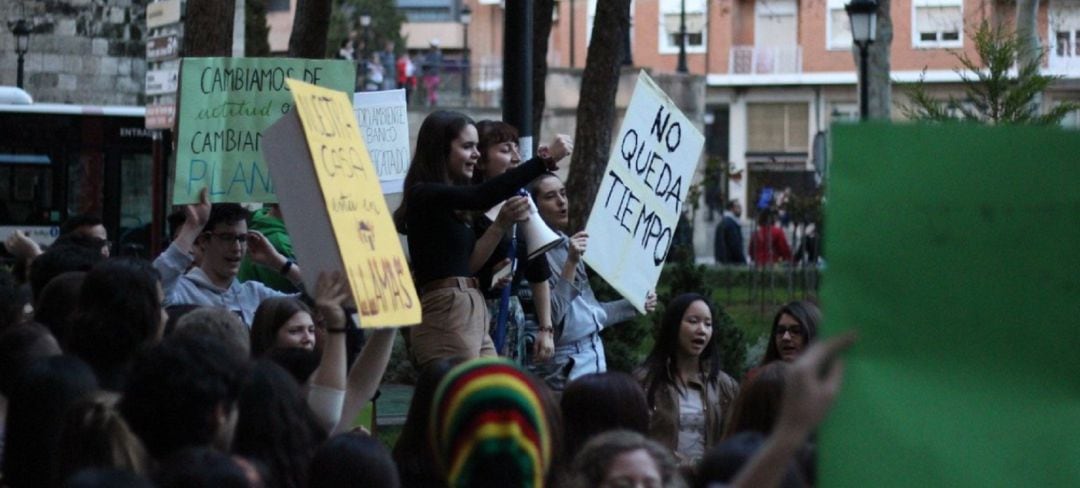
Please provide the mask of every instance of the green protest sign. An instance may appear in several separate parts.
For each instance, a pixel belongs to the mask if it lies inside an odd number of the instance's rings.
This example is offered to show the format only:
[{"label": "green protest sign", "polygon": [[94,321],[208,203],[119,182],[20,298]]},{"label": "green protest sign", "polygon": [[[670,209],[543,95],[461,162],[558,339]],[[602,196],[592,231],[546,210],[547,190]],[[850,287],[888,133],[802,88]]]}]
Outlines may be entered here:
[{"label": "green protest sign", "polygon": [[215,202],[276,202],[272,182],[260,151],[261,132],[290,110],[293,100],[284,80],[292,78],[351,94],[354,88],[355,66],[350,62],[342,60],[316,60],[273,58],[186,58],[182,60],[177,143],[177,152],[173,204],[195,203],[202,188],[209,188],[210,199]]},{"label": "green protest sign", "polygon": [[1076,486],[1080,481],[1080,367],[1078,328],[1080,313],[1080,194],[1071,186],[1080,180],[1080,133],[1051,128],[954,125],[890,126],[834,126],[828,194],[826,248],[829,267],[822,294],[826,335],[852,328],[860,330],[860,340],[848,355],[845,382],[837,402],[820,434],[820,487],[950,486]]}]

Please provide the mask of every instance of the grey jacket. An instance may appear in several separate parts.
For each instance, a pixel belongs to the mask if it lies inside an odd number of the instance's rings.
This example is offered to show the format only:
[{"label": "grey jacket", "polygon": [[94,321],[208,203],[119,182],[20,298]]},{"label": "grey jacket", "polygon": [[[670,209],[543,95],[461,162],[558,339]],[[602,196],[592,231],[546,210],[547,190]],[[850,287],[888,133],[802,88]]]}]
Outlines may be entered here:
[{"label": "grey jacket", "polygon": [[564,235],[563,242],[546,253],[551,272],[549,283],[551,290],[551,317],[556,329],[556,341],[553,361],[561,368],[573,361],[568,377],[569,381],[590,373],[606,371],[606,359],[600,333],[606,327],[626,321],[636,316],[637,312],[631,303],[624,299],[611,302],[602,303],[597,300],[589,283],[584,263],[578,262],[573,283],[562,278],[562,270],[568,257],[569,239]]},{"label": "grey jacket", "polygon": [[256,310],[261,302],[268,297],[289,296],[299,297],[299,294],[291,295],[284,294],[255,281],[240,282],[235,279],[227,289],[222,289],[213,284],[203,271],[198,266],[184,273],[194,259],[173,244],[154,260],[154,266],[161,276],[164,295],[164,305],[191,304],[202,306],[222,307],[237,314],[245,324],[250,327]]}]

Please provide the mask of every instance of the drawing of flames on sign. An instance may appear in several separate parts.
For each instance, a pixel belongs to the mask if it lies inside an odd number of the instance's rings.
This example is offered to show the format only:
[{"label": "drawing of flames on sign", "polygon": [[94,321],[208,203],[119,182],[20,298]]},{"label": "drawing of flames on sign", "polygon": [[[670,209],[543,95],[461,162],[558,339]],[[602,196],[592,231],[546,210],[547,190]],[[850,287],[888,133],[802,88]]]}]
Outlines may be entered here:
[{"label": "drawing of flames on sign", "polygon": [[358,221],[358,234],[361,242],[368,244],[371,250],[375,251],[375,239],[374,226],[371,222],[364,220]]}]

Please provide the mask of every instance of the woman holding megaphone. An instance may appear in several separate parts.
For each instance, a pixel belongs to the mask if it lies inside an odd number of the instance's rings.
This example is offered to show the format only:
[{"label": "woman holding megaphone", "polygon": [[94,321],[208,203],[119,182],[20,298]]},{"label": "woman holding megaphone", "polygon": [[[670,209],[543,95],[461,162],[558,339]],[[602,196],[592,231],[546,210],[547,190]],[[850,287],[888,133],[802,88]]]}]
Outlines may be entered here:
[{"label": "woman holding megaphone", "polygon": [[[543,362],[550,358],[554,348],[552,323],[550,316],[549,266],[542,256],[545,242],[539,242],[536,236],[530,235],[531,241],[525,242],[528,225],[545,225],[538,215],[529,220],[528,215],[532,206],[527,196],[515,196],[503,204],[494,220],[485,216],[478,216],[473,223],[478,240],[470,266],[476,273],[487,300],[492,320],[491,330],[499,354],[521,363],[525,362],[528,341],[525,332],[525,312],[517,295],[518,285],[524,276],[530,286],[538,328],[529,351],[534,361]],[[484,120],[476,124],[479,135],[480,158],[472,182],[479,184],[503,174],[520,163],[517,129],[502,121]],[[525,211],[526,219],[516,224],[508,216],[521,208]],[[556,234],[549,232],[551,246],[560,241]]]},{"label": "woman holding megaphone", "polygon": [[[637,315],[635,308],[625,299],[602,303],[597,300],[591,288],[582,258],[586,251],[589,237],[583,230],[567,237],[569,229],[568,216],[569,207],[565,187],[557,175],[546,173],[530,183],[529,190],[544,221],[564,237],[560,245],[548,251],[546,255],[550,269],[551,304],[552,320],[556,328],[556,339],[553,364],[551,368],[538,368],[538,372],[554,390],[562,390],[566,383],[586,374],[606,371],[606,359],[600,333],[605,328],[628,320]],[[645,299],[645,310],[652,313],[656,304],[656,294],[650,290]]]},{"label": "woman holding megaphone", "polygon": [[534,158],[480,185],[469,185],[480,156],[477,130],[472,120],[463,114],[449,111],[435,111],[428,116],[420,126],[413,158],[405,179],[402,203],[393,215],[398,231],[407,235],[413,275],[420,297],[423,322],[409,330],[406,336],[414,366],[421,370],[429,363],[439,358],[491,356],[497,354],[487,330],[490,321],[487,306],[469,264],[477,240],[470,226],[472,212],[485,210],[515,195],[518,190],[545,171],[557,169],[557,162],[570,153],[572,144],[567,136],[559,136],[551,143],[548,158]]}]

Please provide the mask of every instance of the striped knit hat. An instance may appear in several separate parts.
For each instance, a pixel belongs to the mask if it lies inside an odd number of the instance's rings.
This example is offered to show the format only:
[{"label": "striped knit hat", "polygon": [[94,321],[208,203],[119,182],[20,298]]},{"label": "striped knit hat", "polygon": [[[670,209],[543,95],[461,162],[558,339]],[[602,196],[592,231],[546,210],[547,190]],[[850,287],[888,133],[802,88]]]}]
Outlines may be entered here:
[{"label": "striped knit hat", "polygon": [[448,485],[452,487],[483,486],[515,480],[517,486],[538,488],[544,486],[544,477],[551,458],[551,436],[541,397],[528,375],[513,363],[497,358],[483,358],[464,363],[451,370],[438,385],[433,401],[429,428],[434,455],[445,473]]}]

